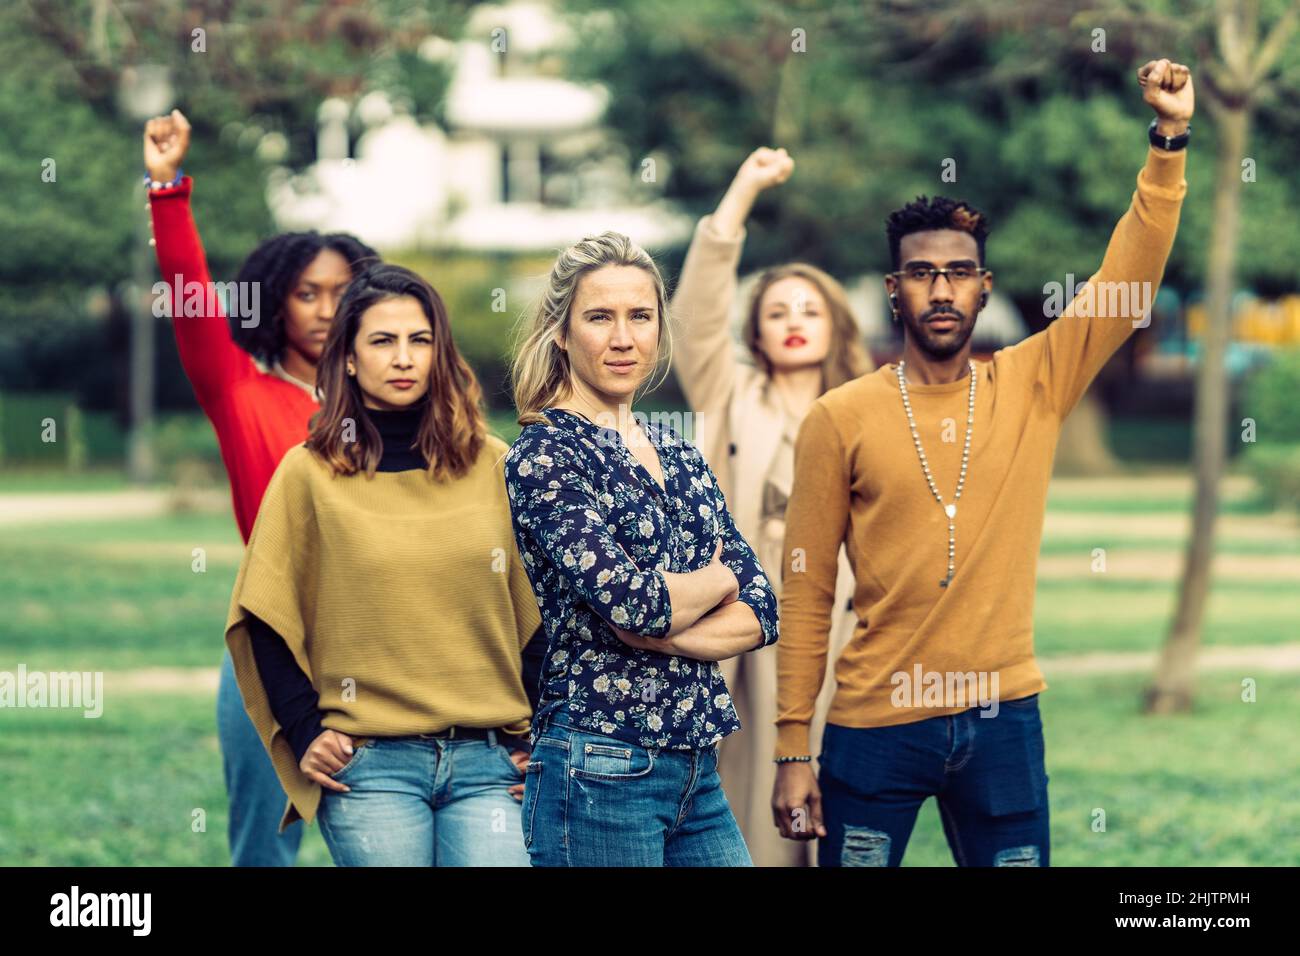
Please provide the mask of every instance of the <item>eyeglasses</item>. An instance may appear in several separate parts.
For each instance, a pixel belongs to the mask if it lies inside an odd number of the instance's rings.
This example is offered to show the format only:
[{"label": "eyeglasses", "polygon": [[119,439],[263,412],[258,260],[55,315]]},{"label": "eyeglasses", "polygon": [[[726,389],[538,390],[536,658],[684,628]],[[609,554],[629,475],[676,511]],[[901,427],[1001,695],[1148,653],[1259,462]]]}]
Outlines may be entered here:
[{"label": "eyeglasses", "polygon": [[936,276],[944,275],[952,285],[962,285],[975,281],[978,277],[991,270],[980,267],[961,266],[946,268],[916,266],[907,269],[887,273],[892,276],[900,277],[909,282],[918,286],[924,283],[931,287]]}]

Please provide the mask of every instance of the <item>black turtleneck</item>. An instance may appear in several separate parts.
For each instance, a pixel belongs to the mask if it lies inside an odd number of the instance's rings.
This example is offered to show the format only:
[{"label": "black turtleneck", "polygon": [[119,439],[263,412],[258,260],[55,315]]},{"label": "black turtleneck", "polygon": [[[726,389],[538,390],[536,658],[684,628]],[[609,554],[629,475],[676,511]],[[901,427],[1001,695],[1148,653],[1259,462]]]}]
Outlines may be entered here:
[{"label": "black turtleneck", "polygon": [[[307,676],[298,666],[292,652],[281,636],[262,620],[250,614],[248,624],[255,661],[274,716],[299,761],[324,728],[320,721],[319,697]],[[427,468],[427,460],[413,446],[425,405],[422,401],[412,408],[396,410],[364,409],[381,438],[383,448],[377,471],[394,472]],[[546,636],[540,625],[521,654],[523,684],[531,706],[535,711],[538,704],[540,677],[546,650]]]},{"label": "black turtleneck", "polygon": [[426,403],[422,401],[412,407],[398,410],[379,410],[366,408],[365,412],[380,435],[382,443],[382,455],[376,470],[386,472],[396,472],[415,469],[423,470],[428,467],[427,461],[417,449],[410,447],[414,444]]}]

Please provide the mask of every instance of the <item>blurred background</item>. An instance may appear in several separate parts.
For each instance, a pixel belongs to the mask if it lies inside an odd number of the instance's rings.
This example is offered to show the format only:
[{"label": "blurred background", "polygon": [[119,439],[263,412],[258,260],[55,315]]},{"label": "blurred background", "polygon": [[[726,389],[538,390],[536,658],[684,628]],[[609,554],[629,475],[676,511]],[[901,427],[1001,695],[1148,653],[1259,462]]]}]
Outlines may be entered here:
[{"label": "blurred background", "polygon": [[[224,619],[241,550],[217,443],[179,364],[169,320],[152,315],[155,262],[140,174],[143,121],[179,106],[195,128],[184,171],[194,178],[193,208],[215,280],[230,280],[258,240],[287,229],[348,230],[432,281],[448,303],[457,342],[483,381],[494,429],[508,441],[518,433],[505,379],[512,332],[561,246],[613,227],[654,253],[671,284],[698,217],[712,210],[741,161],[758,145],[785,146],[797,162],[792,180],[762,197],[750,219],[741,275],[796,258],[821,266],[848,286],[864,339],[878,364],[902,352],[884,302],[885,214],[921,193],[964,197],[989,214],[996,292],[975,333],[977,359],[1045,327],[1046,283],[1082,282],[1096,269],[1145,157],[1149,111],[1134,80],[1137,66],[1163,56],[1190,65],[1198,94],[1180,230],[1152,316],[1100,375],[1062,434],[1040,561],[1035,634],[1051,690],[1044,700],[1056,864],[1280,864],[1300,861],[1300,741],[1300,176],[1300,0],[1152,2],[778,2],[771,0],[384,2],[22,0],[0,7],[0,580],[0,669],[105,672],[105,715],[0,708],[0,751],[9,799],[0,802],[0,864],[226,864],[225,797],[212,712]],[[952,865],[932,802],[910,844],[906,865]],[[679,411],[685,404],[671,375],[641,407]],[[329,864],[322,841],[310,830],[301,863]]]}]

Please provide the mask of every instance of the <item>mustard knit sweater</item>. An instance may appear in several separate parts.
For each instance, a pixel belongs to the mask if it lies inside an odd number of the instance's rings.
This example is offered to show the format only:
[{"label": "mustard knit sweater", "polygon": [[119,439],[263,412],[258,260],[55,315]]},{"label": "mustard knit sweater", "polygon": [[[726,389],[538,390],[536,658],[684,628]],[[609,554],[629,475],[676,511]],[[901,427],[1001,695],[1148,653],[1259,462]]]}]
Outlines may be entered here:
[{"label": "mustard knit sweater", "polygon": [[460,478],[434,483],[422,469],[336,477],[305,445],[290,449],[276,470],[261,505],[235,583],[225,632],[241,694],[290,800],[280,829],[300,817],[311,823],[319,806],[320,787],[302,774],[288,742],[272,715],[253,655],[246,615],[260,617],[284,639],[319,695],[322,726],[360,738],[439,732],[453,725],[502,729],[520,735],[528,730],[531,711],[521,678],[521,651],[540,624],[540,614],[515,546],[502,464],[507,444],[490,435],[473,467]]}]

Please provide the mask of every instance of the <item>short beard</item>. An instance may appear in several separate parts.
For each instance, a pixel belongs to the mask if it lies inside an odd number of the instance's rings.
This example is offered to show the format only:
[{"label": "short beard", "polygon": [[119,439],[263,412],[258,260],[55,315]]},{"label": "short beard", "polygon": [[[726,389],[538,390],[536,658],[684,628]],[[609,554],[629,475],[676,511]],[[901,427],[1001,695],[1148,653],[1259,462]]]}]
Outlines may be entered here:
[{"label": "short beard", "polygon": [[[954,307],[949,309],[927,310],[919,318],[903,315],[904,325],[916,347],[930,359],[939,360],[947,359],[959,353],[963,349],[973,332],[974,323],[967,325],[964,313]],[[937,342],[932,338],[926,324],[930,318],[939,314],[952,314],[958,323],[958,334],[949,341]]]}]

